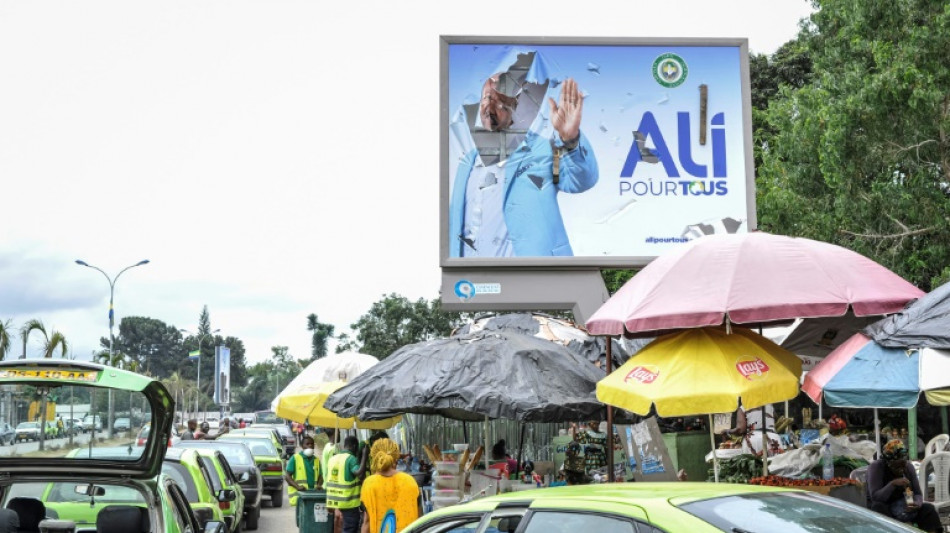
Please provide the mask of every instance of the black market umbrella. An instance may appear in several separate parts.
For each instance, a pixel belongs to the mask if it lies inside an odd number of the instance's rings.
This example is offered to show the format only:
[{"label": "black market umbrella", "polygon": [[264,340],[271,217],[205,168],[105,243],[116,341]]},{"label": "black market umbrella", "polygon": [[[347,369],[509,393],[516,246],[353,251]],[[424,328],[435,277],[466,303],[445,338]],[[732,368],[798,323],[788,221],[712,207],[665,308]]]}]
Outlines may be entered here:
[{"label": "black market umbrella", "polygon": [[[541,313],[522,313],[488,314],[477,316],[474,321],[458,328],[452,335],[464,335],[481,331],[511,331],[541,338],[563,345],[598,366],[604,368],[606,363],[606,337],[590,335],[586,330],[567,319]],[[616,339],[612,339],[612,350],[613,368],[621,366],[632,354],[650,342],[653,338],[626,340],[620,342]]]},{"label": "black market umbrella", "polygon": [[889,348],[919,348],[950,349],[950,283],[946,283],[908,304],[904,309],[865,328],[864,333],[880,345]]},{"label": "black market umbrella", "polygon": [[478,421],[501,418],[527,422],[558,422],[605,419],[605,405],[598,401],[595,394],[597,382],[605,377],[604,371],[570,349],[550,341],[505,330],[480,332],[423,342],[403,347],[338,390],[327,399],[325,407],[341,416],[356,416],[368,420],[388,417],[395,413],[437,414],[462,421]]}]

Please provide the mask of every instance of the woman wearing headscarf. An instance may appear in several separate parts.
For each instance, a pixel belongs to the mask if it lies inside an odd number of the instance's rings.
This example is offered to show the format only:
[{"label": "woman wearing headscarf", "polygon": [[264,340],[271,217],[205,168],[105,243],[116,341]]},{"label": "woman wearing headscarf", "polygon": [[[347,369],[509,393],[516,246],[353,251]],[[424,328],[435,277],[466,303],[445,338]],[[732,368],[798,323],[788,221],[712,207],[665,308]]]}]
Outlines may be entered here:
[{"label": "woman wearing headscarf", "polygon": [[867,487],[871,510],[885,515],[906,523],[915,523],[919,529],[930,532],[939,532],[943,531],[938,514],[932,504],[923,502],[923,497],[916,472],[912,464],[907,460],[908,454],[902,440],[895,439],[887,442],[883,448],[882,457],[869,465],[867,472]]},{"label": "woman wearing headscarf", "polygon": [[371,468],[374,474],[366,478],[361,491],[361,500],[364,510],[362,533],[399,533],[421,515],[420,502],[420,490],[415,480],[411,475],[395,470],[400,454],[398,446],[391,439],[383,438],[376,441],[370,449]]}]

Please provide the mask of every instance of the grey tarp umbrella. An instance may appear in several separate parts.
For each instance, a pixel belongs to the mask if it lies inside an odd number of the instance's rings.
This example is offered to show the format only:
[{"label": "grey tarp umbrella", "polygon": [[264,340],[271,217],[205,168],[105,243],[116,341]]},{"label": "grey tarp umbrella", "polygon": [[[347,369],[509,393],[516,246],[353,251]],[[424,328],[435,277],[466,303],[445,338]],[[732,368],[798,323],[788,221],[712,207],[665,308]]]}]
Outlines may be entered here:
[{"label": "grey tarp umbrella", "polygon": [[385,417],[397,412],[440,415],[458,420],[485,421],[498,418],[529,422],[556,422],[605,419],[605,406],[595,398],[596,384],[606,373],[576,352],[548,340],[503,329],[495,331],[482,331],[408,345],[400,349],[329,397],[324,406],[335,413],[359,413],[364,420]]},{"label": "grey tarp umbrella", "polygon": [[481,331],[481,332],[422,342],[403,347],[331,395],[324,405],[341,416],[357,415],[366,420],[386,417],[395,412],[438,414],[458,420],[481,421],[486,417],[510,419],[525,422],[552,422],[603,419],[605,406],[595,398],[596,384],[606,373],[570,349],[546,340],[509,331]]},{"label": "grey tarp umbrella", "polygon": [[865,328],[864,332],[877,343],[888,348],[921,348],[950,349],[950,283],[946,283],[907,305],[904,310],[889,316]]}]

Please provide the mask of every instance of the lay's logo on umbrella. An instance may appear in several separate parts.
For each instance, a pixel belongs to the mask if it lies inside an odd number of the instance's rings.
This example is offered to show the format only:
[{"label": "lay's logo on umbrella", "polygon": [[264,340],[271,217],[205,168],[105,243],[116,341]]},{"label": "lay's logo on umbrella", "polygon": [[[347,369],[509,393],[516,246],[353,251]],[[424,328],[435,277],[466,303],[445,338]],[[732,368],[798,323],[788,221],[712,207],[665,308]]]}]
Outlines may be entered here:
[{"label": "lay's logo on umbrella", "polygon": [[658,378],[659,374],[657,367],[650,365],[652,366],[637,366],[628,373],[624,379],[624,383],[634,380],[638,381],[643,384],[651,384]]},{"label": "lay's logo on umbrella", "polygon": [[770,369],[768,365],[758,357],[753,360],[738,360],[735,366],[738,372],[744,377],[749,380],[763,379]]}]

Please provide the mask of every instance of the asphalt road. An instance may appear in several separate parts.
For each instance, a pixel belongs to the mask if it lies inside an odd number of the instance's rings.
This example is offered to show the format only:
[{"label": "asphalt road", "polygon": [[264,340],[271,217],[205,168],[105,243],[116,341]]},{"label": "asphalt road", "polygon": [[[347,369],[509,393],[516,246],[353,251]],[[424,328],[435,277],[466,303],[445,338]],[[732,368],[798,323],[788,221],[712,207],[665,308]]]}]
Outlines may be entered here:
[{"label": "asphalt road", "polygon": [[262,533],[281,532],[290,533],[298,530],[295,517],[296,508],[289,505],[285,493],[284,504],[282,508],[272,508],[267,497],[262,503],[261,513],[258,531]]}]

